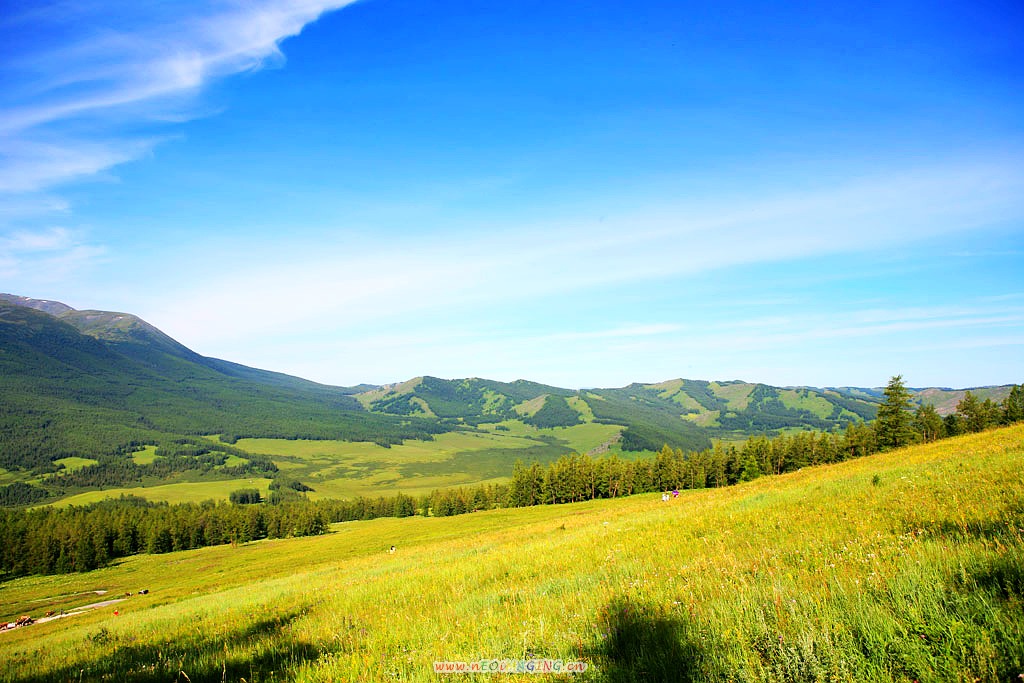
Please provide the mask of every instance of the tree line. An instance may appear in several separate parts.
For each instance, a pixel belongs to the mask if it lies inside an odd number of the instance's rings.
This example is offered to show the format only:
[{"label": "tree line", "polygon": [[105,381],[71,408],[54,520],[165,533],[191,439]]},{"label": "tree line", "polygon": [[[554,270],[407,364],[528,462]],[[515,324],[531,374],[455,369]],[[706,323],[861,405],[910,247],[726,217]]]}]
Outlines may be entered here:
[{"label": "tree line", "polygon": [[1015,386],[1004,401],[979,400],[968,391],[954,414],[943,418],[928,404],[911,411],[908,393],[899,376],[891,379],[876,422],[851,424],[842,430],[753,438],[739,445],[721,445],[699,451],[686,451],[665,445],[654,457],[630,460],[612,456],[566,455],[549,464],[515,462],[510,482],[438,490],[419,497],[405,495],[310,501],[303,496],[309,488],[293,480],[276,481],[269,500],[263,503],[258,491],[239,490],[232,503],[160,504],[130,497],[80,507],[0,510],[0,576],[87,571],[132,554],[169,552],[211,545],[326,533],[329,523],[386,517],[447,516],[497,508],[566,503],[659,491],[721,487],[815,465],[839,462],[918,442],[924,442],[1024,420],[1024,385]]},{"label": "tree line", "polygon": [[124,497],[82,507],[0,510],[0,576],[9,577],[30,574],[49,574],[87,571],[105,566],[115,559],[141,553],[161,553],[229,543],[243,543],[260,539],[321,534],[326,531],[328,522],[321,510],[306,501],[276,505],[238,505],[214,502],[177,504],[155,503],[136,497]]}]

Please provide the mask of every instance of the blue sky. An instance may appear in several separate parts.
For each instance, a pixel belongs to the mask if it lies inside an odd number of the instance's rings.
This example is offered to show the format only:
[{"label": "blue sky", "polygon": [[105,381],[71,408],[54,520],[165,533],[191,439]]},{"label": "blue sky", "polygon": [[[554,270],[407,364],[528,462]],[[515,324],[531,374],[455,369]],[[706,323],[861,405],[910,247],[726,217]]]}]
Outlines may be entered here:
[{"label": "blue sky", "polygon": [[8,2],[0,19],[0,291],[138,314],[200,353],[335,384],[384,383],[416,376],[524,378],[570,387],[610,386],[675,378],[742,379],[787,385],[879,385],[900,372],[911,386],[1024,382],[1024,7],[1014,1],[932,3],[434,2],[415,0],[212,2]]}]

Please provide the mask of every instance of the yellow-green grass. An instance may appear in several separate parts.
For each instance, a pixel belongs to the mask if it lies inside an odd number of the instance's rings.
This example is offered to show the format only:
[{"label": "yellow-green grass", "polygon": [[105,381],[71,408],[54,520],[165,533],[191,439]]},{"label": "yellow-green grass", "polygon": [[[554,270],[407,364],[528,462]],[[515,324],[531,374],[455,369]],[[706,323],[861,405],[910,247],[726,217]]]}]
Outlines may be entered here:
[{"label": "yellow-green grass", "polygon": [[729,409],[734,410],[741,411],[747,408],[749,404],[749,398],[753,391],[756,385],[747,383],[731,384],[720,384],[716,382],[712,382],[709,387],[715,395],[727,401]]},{"label": "yellow-green grass", "polygon": [[[400,492],[413,495],[427,494],[439,488],[506,482],[516,459],[550,461],[569,448],[592,448],[619,431],[619,427],[587,424],[568,429],[540,430],[516,422],[523,428],[520,433],[487,430],[448,432],[428,441],[408,440],[402,444],[386,448],[370,442],[319,440],[241,439],[232,446],[252,454],[269,455],[280,471],[313,487],[310,498],[353,498],[359,496],[390,496]],[[82,505],[123,494],[137,495],[152,501],[195,502],[206,499],[227,500],[233,490],[251,487],[249,475],[234,479],[108,489],[77,494],[58,501],[57,505]],[[132,455],[137,463],[152,462],[155,458],[155,447],[148,446]],[[553,446],[536,437],[547,433],[571,445]],[[232,454],[227,457],[224,467],[240,465],[246,461],[244,457]],[[219,434],[205,437],[221,444]]]},{"label": "yellow-green grass", "polygon": [[408,440],[401,444],[386,448],[370,442],[295,440],[273,439],[240,439],[235,445],[246,452],[274,456],[288,456],[321,462],[332,462],[343,461],[356,465],[371,465],[383,462],[397,464],[416,462],[436,462],[446,460],[457,454],[470,451],[496,448],[513,449],[523,449],[535,446],[535,442],[505,434],[458,431],[437,435],[433,441]]},{"label": "yellow-green grass", "polygon": [[518,415],[525,417],[529,417],[535,415],[544,405],[548,396],[547,394],[543,394],[537,397],[522,402],[514,406],[513,408]]},{"label": "yellow-green grass", "polygon": [[241,439],[234,446],[247,452],[269,455],[281,471],[313,487],[310,498],[352,498],[358,496],[393,495],[400,492],[412,495],[426,494],[439,488],[503,482],[510,476],[515,459],[552,459],[561,450],[524,434],[491,430],[449,432],[439,435],[432,441],[412,440],[387,448],[368,442],[290,440],[272,439]]},{"label": "yellow-green grass", "polygon": [[[84,680],[337,681],[434,680],[432,661],[546,657],[589,662],[587,674],[554,680],[636,680],[1009,681],[1024,673],[1024,612],[1020,593],[1024,575],[1024,427],[1016,427],[752,482],[727,489],[687,492],[666,504],[656,495],[570,505],[494,511],[451,518],[386,519],[337,525],[329,536],[131,558],[114,567],[83,575],[23,578],[3,585],[1,606],[7,616],[48,610],[46,598],[102,588],[115,594],[147,587],[153,592],[110,606],[83,615],[0,634],[0,681]],[[469,680],[538,680],[525,676]]]},{"label": "yellow-green grass", "polygon": [[227,500],[231,492],[243,488],[258,488],[265,497],[269,494],[270,478],[249,478],[213,481],[187,482],[149,486],[113,488],[86,492],[67,497],[52,504],[56,507],[65,507],[71,505],[81,506],[111,498],[117,498],[123,495],[138,496],[154,502],[185,503],[201,502],[207,500]]},{"label": "yellow-green grass", "polygon": [[141,465],[152,464],[156,458],[156,446],[148,445],[139,450],[132,453],[132,459],[136,464]]},{"label": "yellow-green grass", "polygon": [[833,412],[835,406],[822,396],[806,394],[800,390],[787,389],[779,391],[780,400],[785,407],[801,410],[807,410],[818,417],[823,418],[828,418]]},{"label": "yellow-green grass", "polygon": [[484,478],[468,474],[451,473],[447,474],[408,476],[404,477],[394,471],[381,470],[359,478],[340,477],[323,479],[315,477],[303,481],[314,489],[306,495],[311,499],[336,498],[352,499],[358,497],[394,496],[399,493],[415,496],[426,495],[440,489],[491,484],[505,483],[509,480],[508,476]]},{"label": "yellow-green grass", "polygon": [[700,403],[690,396],[683,390],[684,380],[680,379],[675,379],[651,385],[646,385],[646,388],[658,390],[660,398],[670,399],[683,407],[684,409],[701,413],[707,410]]},{"label": "yellow-green grass", "polygon": [[417,377],[394,385],[390,385],[353,395],[368,411],[372,407],[372,403],[388,396],[410,393],[423,381],[423,377]]},{"label": "yellow-green grass", "polygon": [[221,467],[234,467],[243,465],[249,462],[248,460],[244,458],[234,454],[229,454],[225,459],[224,463]]},{"label": "yellow-green grass", "polygon": [[52,461],[59,467],[63,467],[64,472],[73,472],[84,467],[98,464],[98,460],[74,456],[70,456]]},{"label": "yellow-green grass", "polygon": [[415,396],[410,399],[410,403],[418,406],[420,415],[428,417],[436,417],[436,415],[430,407],[428,403],[422,397]]},{"label": "yellow-green grass", "polygon": [[721,412],[720,410],[709,411],[705,410],[704,412],[695,414],[691,413],[682,415],[682,417],[702,427],[715,427],[720,426],[719,419]]},{"label": "yellow-green grass", "polygon": [[[582,423],[570,427],[538,428],[518,420],[509,420],[494,424],[482,424],[481,428],[495,434],[504,434],[526,438],[549,437],[555,438],[573,452],[584,454],[609,444],[611,451],[618,451],[617,441],[624,428],[618,425],[609,425],[591,422]],[[502,430],[496,430],[500,426]]]},{"label": "yellow-green grass", "polygon": [[579,396],[567,397],[567,402],[580,416],[583,421],[587,423],[593,422],[595,417],[589,404]]}]

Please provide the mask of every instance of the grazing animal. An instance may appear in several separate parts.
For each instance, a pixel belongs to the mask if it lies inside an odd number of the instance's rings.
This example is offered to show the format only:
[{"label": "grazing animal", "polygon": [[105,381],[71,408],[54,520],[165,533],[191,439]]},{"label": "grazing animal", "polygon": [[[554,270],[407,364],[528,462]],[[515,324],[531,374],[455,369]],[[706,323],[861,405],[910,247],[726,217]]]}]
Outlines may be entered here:
[{"label": "grazing animal", "polygon": [[137,592],[140,595],[145,595],[149,593],[148,589],[143,589]]}]

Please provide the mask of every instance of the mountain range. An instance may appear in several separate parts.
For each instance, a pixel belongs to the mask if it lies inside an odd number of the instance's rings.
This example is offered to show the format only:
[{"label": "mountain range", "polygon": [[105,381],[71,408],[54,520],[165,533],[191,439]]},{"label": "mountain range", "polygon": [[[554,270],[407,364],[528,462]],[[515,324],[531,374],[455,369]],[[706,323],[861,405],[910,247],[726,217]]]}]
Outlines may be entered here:
[{"label": "mountain range", "polygon": [[[241,438],[324,439],[373,442],[384,446],[497,423],[528,425],[557,443],[557,430],[588,422],[621,427],[607,446],[623,451],[657,450],[664,444],[693,451],[709,447],[713,440],[731,441],[795,430],[828,430],[875,418],[881,398],[881,388],[776,387],[758,383],[680,379],[615,388],[573,390],[524,380],[502,382],[478,378],[442,379],[426,376],[391,385],[331,386],[204,356],[190,349],[133,314],[76,309],[59,302],[0,293],[0,467],[8,473],[54,474],[63,458],[84,457],[113,468],[143,445],[159,445],[168,453],[197,452],[196,438],[212,435],[228,446]],[[952,412],[965,390],[921,388],[913,390],[916,400],[934,403],[941,414]],[[971,389],[981,398],[1003,399],[1010,386]],[[231,456],[225,444],[220,455]]]}]

